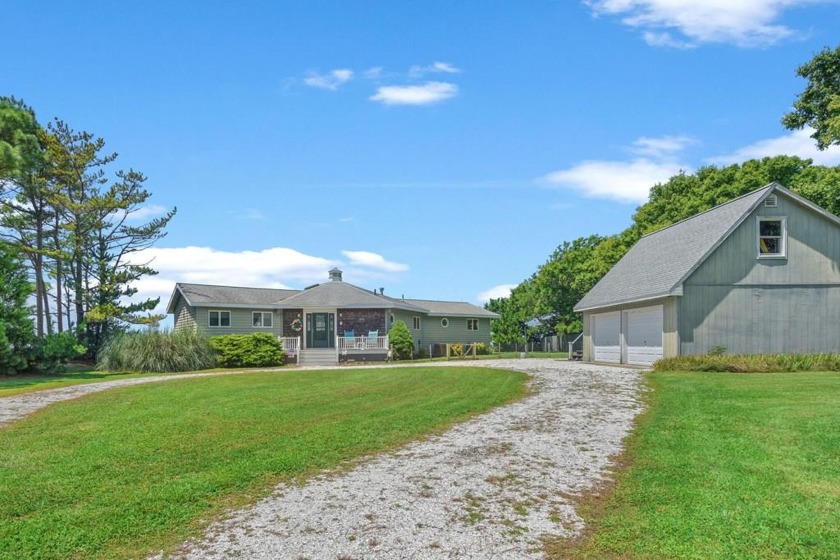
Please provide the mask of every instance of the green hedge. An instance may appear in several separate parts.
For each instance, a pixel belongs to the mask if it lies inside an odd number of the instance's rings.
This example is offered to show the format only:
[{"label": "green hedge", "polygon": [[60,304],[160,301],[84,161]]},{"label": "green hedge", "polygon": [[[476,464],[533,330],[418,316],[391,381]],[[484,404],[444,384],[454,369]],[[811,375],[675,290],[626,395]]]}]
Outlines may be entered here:
[{"label": "green hedge", "polygon": [[210,345],[216,352],[219,365],[226,367],[265,367],[283,365],[285,356],[282,345],[276,337],[267,333],[256,333],[247,335],[237,334],[217,336],[209,339]]},{"label": "green hedge", "polygon": [[807,371],[840,371],[840,354],[793,354],[789,355],[777,354],[767,355],[716,355],[682,356],[658,360],[653,367],[654,371],[730,372],[745,373],[790,372]]}]

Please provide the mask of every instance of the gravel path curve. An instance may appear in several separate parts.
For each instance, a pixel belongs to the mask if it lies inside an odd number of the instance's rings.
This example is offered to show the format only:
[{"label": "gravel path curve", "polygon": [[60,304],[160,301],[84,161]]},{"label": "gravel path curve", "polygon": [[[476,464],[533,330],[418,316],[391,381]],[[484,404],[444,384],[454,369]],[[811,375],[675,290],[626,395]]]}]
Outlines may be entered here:
[{"label": "gravel path curve", "polygon": [[573,506],[573,497],[605,480],[610,457],[618,452],[636,414],[640,411],[641,373],[635,370],[542,359],[521,359],[459,363],[521,370],[531,374],[534,395],[461,424],[443,434],[372,459],[347,472],[326,473],[301,486],[280,485],[271,496],[210,526],[201,539],[186,542],[173,557],[187,559],[229,558],[310,560],[411,559],[542,559],[541,536],[570,537],[584,527]]}]

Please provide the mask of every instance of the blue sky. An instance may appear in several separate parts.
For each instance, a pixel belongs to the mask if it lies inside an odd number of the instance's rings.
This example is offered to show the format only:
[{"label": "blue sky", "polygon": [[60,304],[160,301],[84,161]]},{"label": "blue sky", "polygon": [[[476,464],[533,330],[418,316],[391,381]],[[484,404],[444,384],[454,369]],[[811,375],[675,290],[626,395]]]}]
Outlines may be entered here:
[{"label": "blue sky", "polygon": [[790,133],[779,122],[805,84],[794,71],[822,48],[840,44],[840,1],[730,0],[450,1],[420,2],[295,1],[291,2],[2,2],[4,30],[0,37],[0,94],[24,98],[44,124],[55,116],[102,137],[119,156],[118,167],[144,171],[153,197],[138,219],[179,207],[164,239],[146,255],[161,274],[140,284],[141,296],[167,298],[176,281],[297,288],[325,280],[332,265],[345,270],[344,280],[366,287],[384,287],[386,295],[481,302],[530,276],[560,242],[595,233],[610,234],[624,230],[650,186],[681,170],[783,153],[812,157],[820,164],[840,165],[838,149],[818,153],[806,132]]}]

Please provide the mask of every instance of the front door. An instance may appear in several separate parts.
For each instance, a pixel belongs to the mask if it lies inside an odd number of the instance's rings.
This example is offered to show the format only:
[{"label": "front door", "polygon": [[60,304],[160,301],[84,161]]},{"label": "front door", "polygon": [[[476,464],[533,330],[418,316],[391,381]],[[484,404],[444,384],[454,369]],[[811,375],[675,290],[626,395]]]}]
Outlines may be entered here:
[{"label": "front door", "polygon": [[333,348],[335,336],[334,313],[309,313],[307,316],[307,322],[306,335],[308,348]]}]

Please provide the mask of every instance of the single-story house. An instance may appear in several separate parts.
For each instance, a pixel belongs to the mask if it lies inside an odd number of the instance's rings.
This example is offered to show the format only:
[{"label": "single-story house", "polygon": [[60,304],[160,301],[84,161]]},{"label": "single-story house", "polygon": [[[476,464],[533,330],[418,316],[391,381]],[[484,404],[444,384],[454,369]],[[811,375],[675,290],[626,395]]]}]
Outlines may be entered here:
[{"label": "single-story house", "polygon": [[193,328],[209,336],[226,334],[269,333],[280,338],[289,354],[298,356],[301,363],[317,365],[333,364],[343,360],[383,360],[390,346],[387,333],[395,321],[403,321],[411,332],[417,351],[436,344],[479,343],[490,344],[490,322],[497,314],[470,303],[385,297],[384,290],[369,290],[344,282],[340,270],[334,269],[329,272],[330,281],[298,290],[234,287],[184,283],[176,283],[166,312],[173,314],[175,330]]},{"label": "single-story house", "polygon": [[662,357],[705,354],[712,350],[733,354],[840,352],[840,218],[776,183],[771,184],[641,238],[574,308],[583,314],[584,335],[583,359],[589,361],[648,365]]}]

